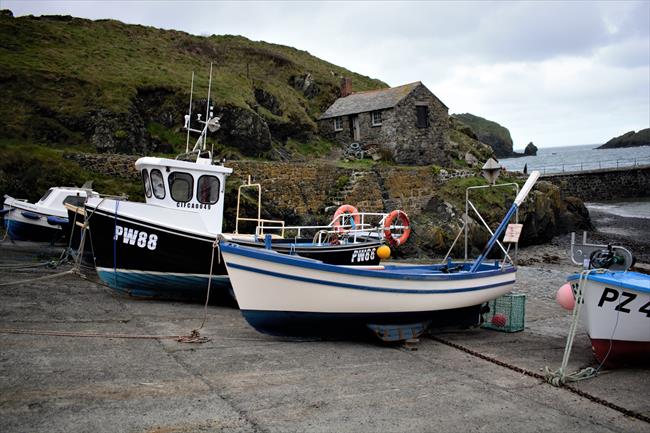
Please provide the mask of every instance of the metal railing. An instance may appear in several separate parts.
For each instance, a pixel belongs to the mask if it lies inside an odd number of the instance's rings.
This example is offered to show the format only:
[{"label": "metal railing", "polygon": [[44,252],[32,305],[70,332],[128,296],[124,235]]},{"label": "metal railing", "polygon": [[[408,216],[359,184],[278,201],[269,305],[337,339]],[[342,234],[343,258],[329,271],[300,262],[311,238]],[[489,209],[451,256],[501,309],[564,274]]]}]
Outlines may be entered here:
[{"label": "metal railing", "polygon": [[[542,166],[527,165],[528,171],[537,170],[544,174],[553,174],[569,172],[576,172],[607,169],[631,168],[650,165],[650,156],[646,157],[642,157],[622,159],[585,162],[566,164],[553,164]],[[522,169],[510,170],[520,172],[524,170]]]}]

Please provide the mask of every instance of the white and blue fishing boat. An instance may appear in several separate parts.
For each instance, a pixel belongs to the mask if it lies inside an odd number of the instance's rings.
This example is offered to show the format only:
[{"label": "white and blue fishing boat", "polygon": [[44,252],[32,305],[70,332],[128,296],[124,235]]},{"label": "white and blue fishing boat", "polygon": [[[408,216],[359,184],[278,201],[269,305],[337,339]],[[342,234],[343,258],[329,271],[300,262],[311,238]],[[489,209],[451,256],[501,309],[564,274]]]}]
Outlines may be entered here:
[{"label": "white and blue fishing boat", "polygon": [[330,334],[342,329],[354,330],[366,326],[383,333],[395,326],[401,331],[415,328],[421,330],[400,335],[414,336],[426,327],[426,323],[444,312],[476,306],[511,291],[516,280],[516,267],[505,260],[485,264],[485,259],[538,178],[539,172],[533,172],[515,199],[512,206],[479,257],[473,262],[412,266],[384,266],[364,268],[332,265],[313,260],[280,254],[272,250],[255,249],[222,241],[220,247],[241,312],[250,325],[261,332],[276,335],[293,335]]},{"label": "white and blue fishing boat", "polygon": [[53,242],[63,238],[68,233],[69,227],[68,214],[64,204],[82,205],[88,197],[99,197],[98,193],[92,190],[90,184],[80,187],[56,187],[50,188],[37,203],[30,203],[25,200],[17,199],[8,195],[4,195],[4,205],[1,212],[4,218],[4,225],[11,240]]},{"label": "white and blue fishing boat", "polygon": [[630,251],[621,246],[588,244],[585,232],[582,243],[575,244],[575,235],[572,236],[571,249],[571,260],[575,263],[587,268],[581,272],[570,275],[567,279],[568,283],[561,287],[556,300],[564,307],[573,310],[575,326],[580,318],[590,339],[594,356],[601,365],[615,367],[630,364],[650,365],[650,275],[629,270],[635,264],[635,259]]},{"label": "white and blue fishing boat", "polygon": [[574,274],[568,278],[569,283],[577,285],[582,277],[584,281],[581,288],[583,303],[583,322],[588,333],[595,358],[601,363],[608,366],[616,366],[630,364],[650,365],[650,275],[629,271],[596,271],[583,274]]}]

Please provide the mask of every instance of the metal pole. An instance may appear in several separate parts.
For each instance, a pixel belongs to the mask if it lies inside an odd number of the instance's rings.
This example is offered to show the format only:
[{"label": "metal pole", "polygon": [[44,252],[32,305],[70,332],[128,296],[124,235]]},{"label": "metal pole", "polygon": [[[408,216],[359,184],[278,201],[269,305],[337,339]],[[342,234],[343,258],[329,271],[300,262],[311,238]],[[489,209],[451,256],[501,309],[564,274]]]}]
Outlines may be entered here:
[{"label": "metal pole", "polygon": [[464,247],[465,254],[464,261],[467,262],[468,258],[468,201],[469,187],[466,191],[465,212],[464,218],[465,244],[465,249]]},{"label": "metal pole", "polygon": [[[207,124],[210,119],[209,117],[210,107],[210,100],[211,88],[212,74],[213,64],[211,61],[210,68],[209,84],[208,91],[208,97],[206,107],[206,115],[205,117],[206,127],[204,130],[206,137],[205,136],[202,143],[204,150],[205,148],[207,136]],[[199,149],[199,151],[201,150],[203,149]]]},{"label": "metal pole", "polygon": [[192,71],[191,88],[190,100],[189,107],[189,112],[188,114],[189,118],[187,128],[186,149],[186,153],[190,152],[189,151],[189,145],[190,129],[191,121],[192,107],[193,87],[194,75],[194,71]]}]

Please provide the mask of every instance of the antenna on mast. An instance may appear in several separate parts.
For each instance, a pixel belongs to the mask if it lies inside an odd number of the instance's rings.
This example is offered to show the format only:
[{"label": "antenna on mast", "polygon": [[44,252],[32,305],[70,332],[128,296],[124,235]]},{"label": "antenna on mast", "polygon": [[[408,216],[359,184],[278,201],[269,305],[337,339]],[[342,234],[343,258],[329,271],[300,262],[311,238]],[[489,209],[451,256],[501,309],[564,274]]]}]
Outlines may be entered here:
[{"label": "antenna on mast", "polygon": [[192,107],[193,87],[194,75],[194,71],[192,71],[191,88],[189,110],[188,114],[185,117],[185,129],[187,130],[186,147],[186,153],[190,152],[189,151],[190,126],[191,115],[192,111]]},{"label": "antenna on mast", "polygon": [[[219,121],[219,117],[214,117],[213,111],[214,107],[210,103],[211,88],[213,64],[211,62],[210,67],[210,74],[208,90],[208,96],[206,104],[206,115],[205,120],[202,120],[202,114],[197,112],[197,122],[204,126],[200,129],[193,129],[190,124],[191,120],[191,115],[193,91],[194,71],[192,74],[192,84],[190,98],[189,114],[185,116],[185,128],[187,131],[186,150],[185,154],[196,153],[197,162],[211,164],[214,144],[208,153],[208,157],[204,158],[201,153],[205,150],[208,131],[213,132],[217,131],[220,127]],[[189,138],[190,132],[200,133],[192,151],[189,151]]]}]

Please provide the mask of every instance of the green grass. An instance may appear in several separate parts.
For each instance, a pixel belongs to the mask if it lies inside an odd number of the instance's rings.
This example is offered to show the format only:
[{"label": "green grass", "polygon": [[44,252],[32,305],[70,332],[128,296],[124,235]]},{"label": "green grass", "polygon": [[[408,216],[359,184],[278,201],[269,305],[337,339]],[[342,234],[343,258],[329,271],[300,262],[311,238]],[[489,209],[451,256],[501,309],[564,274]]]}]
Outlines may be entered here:
[{"label": "green grass", "polygon": [[[72,133],[44,140],[83,144],[83,137],[73,135],[88,126],[83,124],[98,109],[119,113],[129,113],[140,89],[167,89],[184,101],[188,99],[191,74],[195,70],[195,98],[206,98],[210,62],[214,62],[212,94],[217,106],[229,105],[250,109],[255,106],[254,88],[260,88],[272,94],[281,105],[282,115],[276,116],[260,108],[259,114],[273,122],[302,124],[315,131],[315,118],[335,99],[341,76],[351,76],[355,92],[386,87],[385,83],[350,71],[317,58],[304,51],[282,45],[252,41],[240,36],[225,35],[205,37],[106,20],[91,21],[85,19],[54,17],[3,17],[0,22],[0,80],[3,84],[3,102],[0,106],[0,129],[5,137],[29,138],[37,141],[42,138],[32,133],[32,126],[45,117]],[[311,74],[319,89],[315,97],[308,98],[290,84],[291,77]],[[317,146],[307,152],[320,152]]]},{"label": "green grass", "polygon": [[305,143],[292,139],[288,139],[285,147],[291,151],[298,153],[300,155],[314,157],[325,157],[332,151],[334,144],[328,140],[317,138],[309,142]]},{"label": "green grass", "polygon": [[363,159],[361,160],[337,161],[336,164],[338,167],[348,169],[353,169],[366,170],[370,169],[378,163],[370,159]]}]

